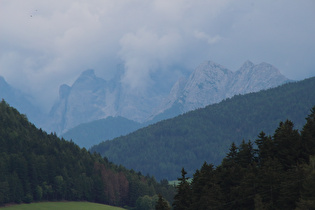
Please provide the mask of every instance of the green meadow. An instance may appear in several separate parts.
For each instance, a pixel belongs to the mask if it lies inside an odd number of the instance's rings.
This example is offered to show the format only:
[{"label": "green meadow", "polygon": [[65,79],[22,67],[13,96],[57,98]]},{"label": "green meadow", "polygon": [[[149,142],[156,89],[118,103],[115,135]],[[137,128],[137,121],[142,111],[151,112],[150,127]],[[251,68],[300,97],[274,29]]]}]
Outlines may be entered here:
[{"label": "green meadow", "polygon": [[92,210],[123,210],[123,208],[106,205],[96,203],[84,202],[38,202],[40,203],[23,204],[10,206],[1,208],[1,209],[8,210],[57,210],[55,209],[62,210],[87,210],[85,209]]}]

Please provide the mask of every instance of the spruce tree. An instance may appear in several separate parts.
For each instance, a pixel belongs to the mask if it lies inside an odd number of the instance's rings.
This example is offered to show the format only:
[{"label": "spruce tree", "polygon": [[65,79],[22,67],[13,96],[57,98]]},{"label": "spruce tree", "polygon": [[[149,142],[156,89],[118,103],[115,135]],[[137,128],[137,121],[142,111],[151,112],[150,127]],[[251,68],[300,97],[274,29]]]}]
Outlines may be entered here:
[{"label": "spruce tree", "polygon": [[283,123],[281,121],[278,128],[277,128],[273,137],[275,146],[275,156],[283,166],[285,170],[287,170],[293,167],[300,162],[301,152],[301,138],[299,133],[298,130],[294,129],[294,125],[292,121],[287,120]]},{"label": "spruce tree", "polygon": [[180,178],[178,178],[179,184],[177,187],[177,193],[174,198],[173,207],[174,210],[187,210],[190,208],[192,201],[192,194],[190,185],[188,181],[188,179],[190,178],[186,177],[187,172],[182,167],[181,173],[182,177]]},{"label": "spruce tree", "polygon": [[315,156],[310,156],[310,159],[309,164],[305,164],[303,168],[305,175],[304,179],[302,183],[301,197],[298,203],[297,204],[297,210],[308,209],[315,209],[315,196],[314,198],[315,192]]},{"label": "spruce tree", "polygon": [[314,106],[311,111],[311,113],[306,119],[307,121],[303,128],[302,132],[301,133],[301,144],[302,150],[301,148],[302,153],[301,156],[307,163],[310,155],[315,155],[315,106]]},{"label": "spruce tree", "polygon": [[266,136],[266,135],[263,131],[258,135],[258,139],[255,142],[258,147],[259,148],[254,151],[258,155],[257,160],[259,166],[263,165],[266,160],[267,162],[267,159],[273,156],[274,150],[274,143],[271,137],[270,136]]},{"label": "spruce tree", "polygon": [[156,210],[170,210],[170,208],[167,202],[162,196],[160,193],[158,196],[158,200],[155,207]]}]

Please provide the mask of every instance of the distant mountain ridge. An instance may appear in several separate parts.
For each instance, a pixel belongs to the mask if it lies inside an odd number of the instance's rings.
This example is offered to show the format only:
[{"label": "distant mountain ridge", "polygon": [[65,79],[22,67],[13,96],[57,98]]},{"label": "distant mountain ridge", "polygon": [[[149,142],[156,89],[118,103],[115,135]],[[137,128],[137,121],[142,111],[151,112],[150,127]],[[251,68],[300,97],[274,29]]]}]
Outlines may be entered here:
[{"label": "distant mountain ridge", "polygon": [[208,61],[203,63],[194,70],[188,78],[181,78],[176,82],[168,95],[158,89],[158,84],[164,81],[154,81],[156,85],[152,88],[148,88],[145,90],[136,90],[124,85],[121,81],[121,74],[117,74],[115,78],[108,81],[96,76],[93,70],[84,71],[74,83],[71,87],[67,85],[60,85],[59,100],[53,107],[50,113],[50,118],[46,126],[47,130],[55,130],[59,135],[82,123],[91,122],[95,120],[104,119],[110,116],[115,117],[120,116],[136,122],[145,123],[153,123],[165,119],[170,118],[194,109],[201,108],[237,94],[243,94],[251,92],[255,92],[277,86],[290,81],[280,73],[278,69],[267,63],[263,63],[256,65],[249,61],[245,62],[244,64],[238,71],[234,72],[222,66],[211,61]]},{"label": "distant mountain ridge", "polygon": [[[207,61],[198,66],[188,79],[186,80],[182,78],[177,82],[175,84],[166,100],[160,105],[160,109],[150,117],[150,119],[159,118],[159,115],[163,115],[164,118],[169,118],[195,109],[204,107],[208,105],[222,101],[223,99],[231,97],[238,94],[244,94],[270,88],[275,87],[290,81],[290,80],[281,74],[280,71],[273,66],[267,63],[261,63],[256,65],[249,61],[246,61],[238,71],[233,72],[222,66],[211,61]],[[172,113],[173,114],[168,116],[167,113]],[[173,110],[170,112],[167,109]]]},{"label": "distant mountain ridge", "polygon": [[93,146],[105,140],[112,139],[119,136],[126,135],[146,125],[139,123],[127,119],[122,117],[106,117],[108,118],[96,120],[88,123],[83,123],[75,127],[70,129],[61,136],[68,140],[73,140],[78,146],[87,148],[88,149]]},{"label": "distant mountain ridge", "polygon": [[17,108],[22,114],[26,114],[29,120],[37,125],[39,125],[43,122],[45,117],[44,115],[37,106],[32,103],[31,104],[32,98],[21,91],[13,87],[5,81],[5,80],[1,75],[0,77],[0,100],[4,99],[13,106]]},{"label": "distant mountain ridge", "polygon": [[53,130],[60,134],[65,132],[74,127],[82,123],[90,122],[95,120],[104,119],[108,117],[115,117],[120,116],[134,121],[141,122],[150,115],[152,107],[161,100],[162,96],[153,89],[142,92],[133,91],[133,89],[125,86],[120,82],[120,77],[107,81],[96,76],[93,70],[88,70],[83,72],[71,87],[67,85],[61,85],[59,92],[59,100],[55,103],[50,112],[50,118],[45,126],[49,130]]}]

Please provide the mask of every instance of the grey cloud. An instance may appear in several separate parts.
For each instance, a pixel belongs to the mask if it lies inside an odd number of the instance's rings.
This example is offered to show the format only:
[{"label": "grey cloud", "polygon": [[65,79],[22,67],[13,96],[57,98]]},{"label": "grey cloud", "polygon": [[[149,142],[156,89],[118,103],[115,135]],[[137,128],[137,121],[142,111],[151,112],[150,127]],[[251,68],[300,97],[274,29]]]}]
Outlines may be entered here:
[{"label": "grey cloud", "polygon": [[0,5],[0,74],[12,85],[30,93],[48,110],[57,96],[59,85],[63,83],[71,84],[82,71],[88,69],[95,69],[96,74],[106,78],[112,76],[116,69],[116,65],[123,62],[125,69],[122,82],[134,88],[141,87],[150,87],[154,75],[167,75],[175,80],[180,73],[181,69],[192,69],[205,60],[213,60],[233,70],[239,68],[244,61],[249,59],[256,63],[264,61],[275,65],[283,74],[291,79],[301,79],[314,75],[315,33],[315,4],[313,0],[303,0],[299,1],[291,0],[261,0],[257,1],[245,0],[236,1],[226,0],[199,0],[195,1],[187,0],[161,0],[147,1],[143,0],[129,1],[118,0],[114,1],[109,0],[85,1],[78,0],[58,1],[49,0],[45,1],[35,0],[25,1],[13,0],[1,0]]}]

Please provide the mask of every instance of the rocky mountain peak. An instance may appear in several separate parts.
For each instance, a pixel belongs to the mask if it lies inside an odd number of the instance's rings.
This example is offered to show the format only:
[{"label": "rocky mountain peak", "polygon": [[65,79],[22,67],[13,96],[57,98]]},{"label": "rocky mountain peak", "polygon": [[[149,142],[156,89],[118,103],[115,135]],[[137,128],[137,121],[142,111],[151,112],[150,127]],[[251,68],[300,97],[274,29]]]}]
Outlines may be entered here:
[{"label": "rocky mountain peak", "polygon": [[241,66],[240,70],[245,69],[252,68],[254,65],[254,63],[249,60],[247,60],[247,62],[246,60],[242,66]]},{"label": "rocky mountain peak", "polygon": [[59,91],[59,95],[60,99],[66,99],[64,98],[68,97],[69,94],[71,90],[71,87],[65,84],[64,84],[60,86]]},{"label": "rocky mountain peak", "polygon": [[212,61],[207,61],[201,64],[196,68],[192,74],[192,75],[196,75],[197,74],[209,76],[218,72],[222,72],[222,73],[226,74],[230,73],[230,70],[229,70],[223,66]]},{"label": "rocky mountain peak", "polygon": [[0,77],[0,81],[1,83],[5,83],[5,81],[3,77],[1,75]]},{"label": "rocky mountain peak", "polygon": [[[166,107],[165,113],[168,109],[174,111],[174,107],[179,107],[181,113],[189,111],[198,108],[204,107],[211,104],[219,102],[228,97],[231,97],[237,94],[243,94],[253,92],[278,86],[288,81],[279,71],[278,69],[267,63],[263,63],[256,65],[250,61],[248,59],[238,71],[234,72],[214,62],[210,61],[205,62],[198,66],[190,76],[182,90],[180,90],[177,82],[172,89],[176,90],[177,95],[171,92],[170,97],[159,107]],[[160,108],[159,113],[164,113]]]}]

